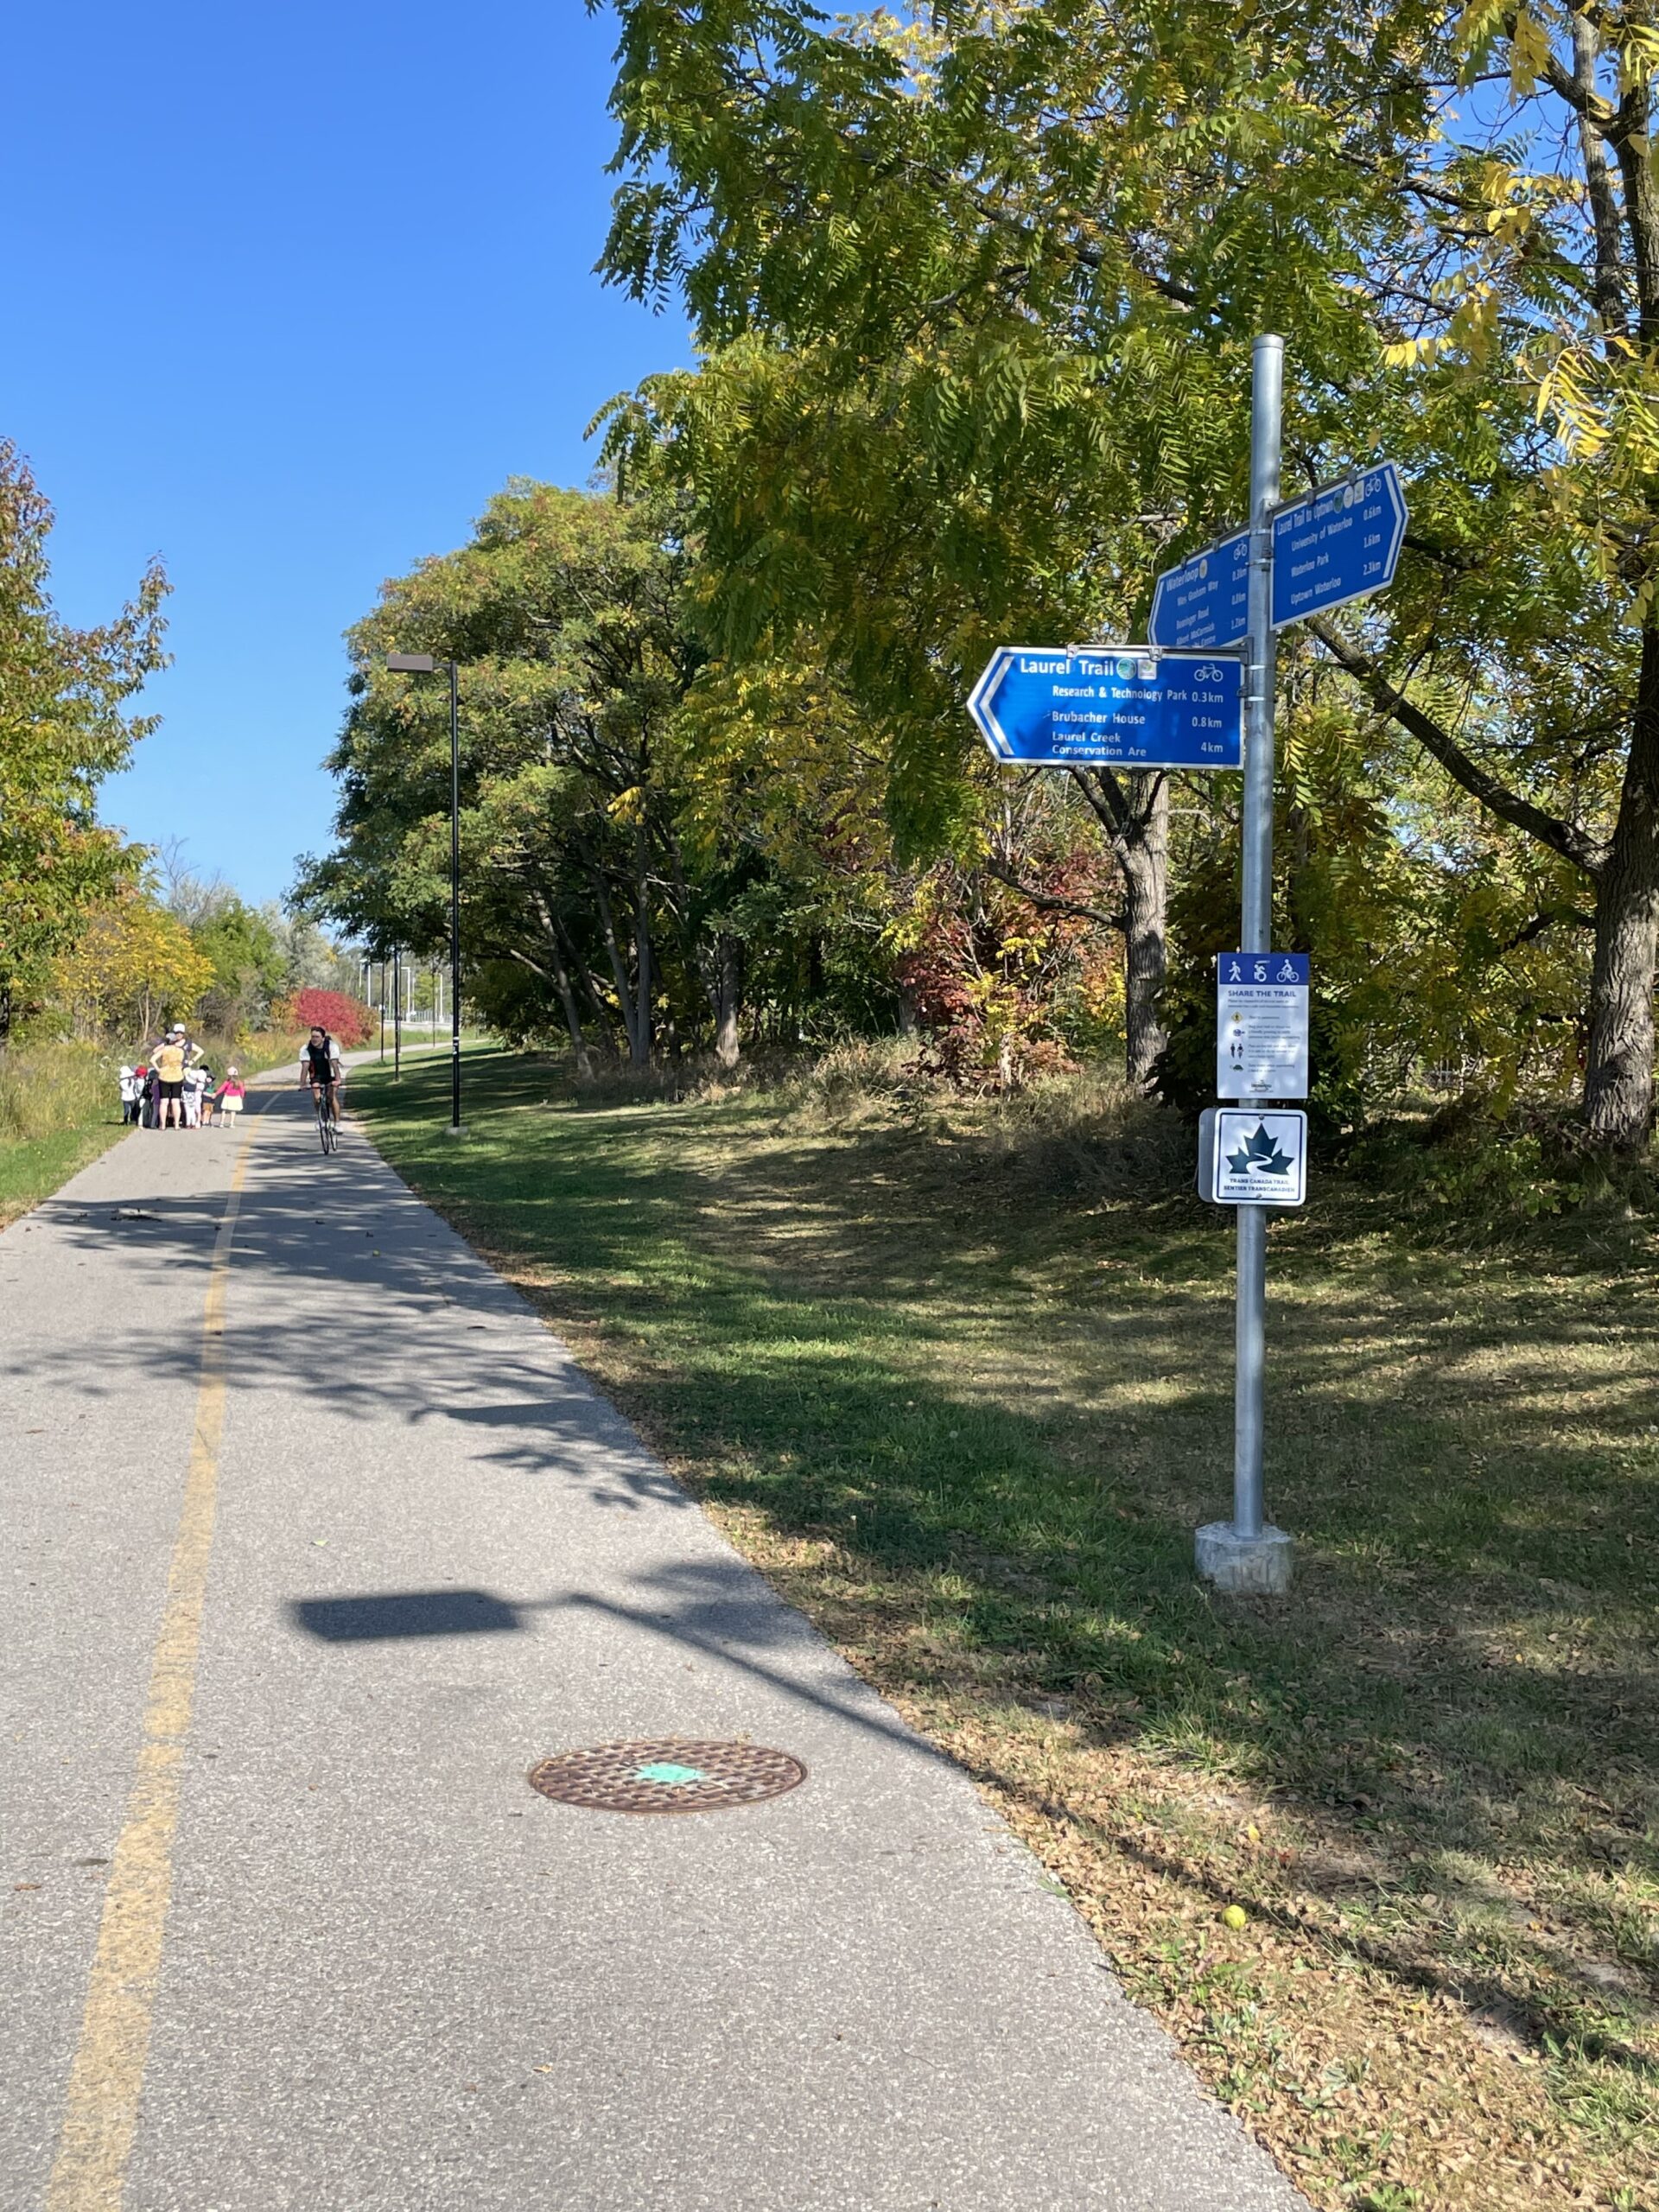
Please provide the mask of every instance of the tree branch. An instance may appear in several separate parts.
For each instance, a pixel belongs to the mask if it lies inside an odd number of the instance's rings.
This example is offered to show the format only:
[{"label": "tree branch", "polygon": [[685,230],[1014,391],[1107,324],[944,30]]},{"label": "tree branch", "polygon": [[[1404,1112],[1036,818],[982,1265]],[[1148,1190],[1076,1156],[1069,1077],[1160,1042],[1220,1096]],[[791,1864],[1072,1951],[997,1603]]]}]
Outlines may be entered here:
[{"label": "tree branch", "polygon": [[1100,787],[1098,792],[1090,777],[1075,766],[1068,771],[1090,807],[1115,843],[1131,817],[1128,798],[1112,770],[1103,766],[1094,771]]},{"label": "tree branch", "polygon": [[[1623,334],[1625,325],[1620,246],[1620,222],[1613,168],[1604,134],[1587,105],[1579,115],[1579,132],[1595,240],[1593,299],[1605,332]],[[1600,42],[1599,29],[1584,12],[1574,12],[1571,20],[1574,79],[1587,100],[1594,96]]]},{"label": "tree branch", "polygon": [[1326,620],[1314,616],[1305,626],[1346,671],[1360,683],[1376,705],[1418,740],[1463,788],[1491,812],[1560,855],[1595,880],[1605,858],[1601,846],[1581,830],[1548,813],[1513,791],[1471,758],[1441,724],[1395,688],[1370,657],[1356,647]]},{"label": "tree branch", "polygon": [[990,857],[986,863],[988,873],[1038,908],[1091,920],[1107,928],[1118,931],[1123,927],[1123,915],[1111,914],[1092,906],[1037,891],[1020,880],[1009,868]]},{"label": "tree branch", "polygon": [[1567,922],[1581,928],[1594,929],[1595,915],[1580,909],[1559,906],[1549,906],[1535,916],[1498,946],[1497,953],[1500,957],[1536,939],[1558,923]]},{"label": "tree branch", "polygon": [[[1611,137],[1619,117],[1614,106],[1592,88],[1583,86],[1573,73],[1568,71],[1551,50],[1543,61],[1540,74],[1553,92],[1580,118],[1587,119]],[[1503,36],[1512,43],[1516,36],[1518,13],[1509,13],[1502,20]]]}]

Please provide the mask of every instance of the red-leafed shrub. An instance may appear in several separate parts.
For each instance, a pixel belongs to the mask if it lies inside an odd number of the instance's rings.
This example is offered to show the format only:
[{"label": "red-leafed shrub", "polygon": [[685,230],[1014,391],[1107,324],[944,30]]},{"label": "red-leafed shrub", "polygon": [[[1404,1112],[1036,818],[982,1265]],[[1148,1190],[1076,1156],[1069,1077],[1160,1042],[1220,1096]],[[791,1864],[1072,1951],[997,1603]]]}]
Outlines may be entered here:
[{"label": "red-leafed shrub", "polygon": [[284,1010],[291,1014],[291,1026],[306,1029],[321,1025],[333,1036],[342,1049],[350,1049],[366,1043],[373,1031],[375,1018],[372,1007],[340,992],[306,987],[284,1003]]},{"label": "red-leafed shrub", "polygon": [[927,1042],[920,1065],[965,1087],[1011,1090],[1037,1077],[1075,1071],[1074,1042],[1087,1049],[1122,1003],[1122,958],[1101,922],[1109,888],[1109,859],[1092,848],[1033,834],[1022,842],[1020,877],[1014,879],[1011,864],[976,868],[942,862],[918,879],[894,972]]}]

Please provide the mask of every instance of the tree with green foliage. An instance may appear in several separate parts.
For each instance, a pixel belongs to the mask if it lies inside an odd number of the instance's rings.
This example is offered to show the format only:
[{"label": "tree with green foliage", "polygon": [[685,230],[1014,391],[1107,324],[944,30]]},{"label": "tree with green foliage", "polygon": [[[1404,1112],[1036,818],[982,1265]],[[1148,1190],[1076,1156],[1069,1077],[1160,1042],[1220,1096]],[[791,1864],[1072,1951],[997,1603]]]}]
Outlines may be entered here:
[{"label": "tree with green foliage", "polygon": [[[1043,0],[966,14],[950,6],[840,21],[763,0],[687,10],[672,0],[624,0],[614,106],[623,130],[609,271],[644,298],[682,289],[705,358],[697,374],[654,380],[616,420],[613,451],[692,487],[716,648],[730,656],[775,654],[808,626],[891,747],[900,822],[937,831],[959,810],[965,757],[960,703],[988,646],[1020,634],[1059,641],[1144,615],[1153,571],[1243,512],[1249,340],[1261,328],[1285,333],[1293,368],[1286,441],[1294,479],[1317,485],[1386,455],[1412,478],[1413,528],[1396,590],[1289,645],[1287,683],[1323,648],[1443,780],[1485,814],[1497,839],[1539,846],[1552,894],[1523,924],[1530,945],[1589,925],[1584,1115],[1595,1138],[1624,1149],[1645,1142],[1652,1110],[1654,957],[1659,919],[1659,623],[1652,588],[1659,424],[1651,400],[1659,319],[1659,220],[1646,135],[1659,42],[1640,8],[1372,3],[1333,22],[1328,7]],[[1160,984],[1163,801],[1090,779],[1128,899],[1159,911],[1130,983],[1144,1010]]]},{"label": "tree with green foliage", "polygon": [[84,916],[72,944],[61,950],[54,963],[50,988],[54,1007],[67,1014],[77,1035],[133,1052],[144,1048],[162,1022],[192,1017],[213,979],[213,965],[187,926],[145,887],[130,882]]},{"label": "tree with green foliage", "polygon": [[108,625],[80,630],[62,623],[50,603],[48,546],[53,513],[14,444],[0,439],[0,1043],[3,1043],[18,1013],[48,986],[53,960],[70,946],[89,918],[137,876],[143,855],[96,820],[97,793],[103,780],[126,763],[133,743],[154,728],[154,718],[134,715],[127,705],[149,676],[165,664],[161,607],[168,588],[158,563],[147,569],[133,601]]},{"label": "tree with green foliage", "polygon": [[199,1001],[199,1018],[204,1026],[227,1036],[264,1021],[274,998],[289,988],[292,981],[283,946],[265,917],[232,893],[193,926],[190,934],[197,949],[211,964],[211,975]]},{"label": "tree with green foliage", "polygon": [[353,703],[333,762],[342,789],[336,851],[303,867],[296,897],[301,910],[332,915],[378,955],[397,944],[424,958],[440,952],[448,938],[448,731],[438,688],[385,670],[389,650],[423,650],[461,664],[463,936],[472,995],[507,1033],[531,1037],[562,1019],[580,1063],[617,1038],[632,1065],[705,1034],[725,1059],[736,1058],[742,994],[777,982],[782,938],[815,931],[814,892],[755,831],[776,815],[777,787],[764,798],[747,764],[748,800],[727,775],[721,808],[709,804],[716,778],[690,699],[705,658],[682,603],[688,559],[673,505],[516,483],[490,504],[469,545],[386,586],[379,607],[352,632]]}]

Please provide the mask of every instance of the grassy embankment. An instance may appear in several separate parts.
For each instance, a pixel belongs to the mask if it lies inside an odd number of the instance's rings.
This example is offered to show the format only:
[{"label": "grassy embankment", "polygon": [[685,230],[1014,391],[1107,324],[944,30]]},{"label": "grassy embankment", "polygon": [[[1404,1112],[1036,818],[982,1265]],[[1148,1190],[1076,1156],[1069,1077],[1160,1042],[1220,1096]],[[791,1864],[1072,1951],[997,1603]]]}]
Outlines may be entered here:
[{"label": "grassy embankment", "polygon": [[[27,1213],[123,1136],[115,1057],[93,1045],[55,1040],[28,1043],[0,1052],[0,1228]],[[204,1040],[210,1064],[217,1076],[239,1054],[245,1073],[298,1062],[298,1034],[265,1029],[232,1046],[219,1039]]]},{"label": "grassy embankment", "polygon": [[53,1042],[23,1045],[0,1053],[0,1227],[26,1212],[101,1154],[123,1134],[113,1063],[94,1046]]},{"label": "grassy embankment", "polygon": [[1230,1606],[1193,1583],[1191,1529],[1227,1510],[1230,1456],[1230,1243],[1225,1224],[1185,1193],[1187,1140],[1143,1109],[1061,1097],[1004,1108],[911,1104],[819,1080],[671,1103],[575,1095],[547,1065],[498,1053],[471,1061],[467,1144],[444,1139],[442,1068],[359,1074],[353,1095],[397,1166],[528,1293],[739,1544],[912,1719],[962,1761],[1068,1890],[1124,1978],[1319,2206],[1474,2212],[1576,2202],[1631,2212],[1659,2205],[1659,1866],[1654,1848],[1659,1777],[1652,1640],[1659,1581],[1658,1236],[1639,1204],[1492,1230],[1324,1174],[1306,1213],[1273,1226],[1269,1506],[1299,1539],[1299,1587],[1287,1603]]}]

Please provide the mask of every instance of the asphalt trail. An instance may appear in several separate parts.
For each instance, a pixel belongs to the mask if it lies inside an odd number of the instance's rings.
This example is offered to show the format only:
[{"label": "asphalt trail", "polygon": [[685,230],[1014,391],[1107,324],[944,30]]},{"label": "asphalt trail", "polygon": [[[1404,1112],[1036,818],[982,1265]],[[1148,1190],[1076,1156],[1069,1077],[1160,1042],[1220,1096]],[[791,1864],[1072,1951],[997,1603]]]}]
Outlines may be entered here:
[{"label": "asphalt trail", "polygon": [[[336,1160],[321,1157],[307,1102],[283,1090],[252,1133],[135,1134],[0,1239],[5,1499],[0,1760],[0,2206],[22,2212],[1289,2212],[1303,2202],[1117,1990],[1087,1931],[977,1796],[745,1567],[528,1310],[351,1131]],[[804,1786],[761,1806],[688,1818],[628,1818],[550,1804],[525,1784],[533,1761],[566,1747],[653,1736],[753,1738],[804,1760]]]}]

